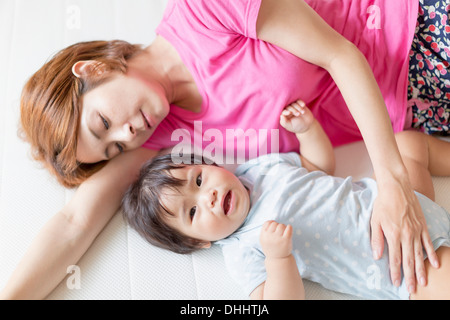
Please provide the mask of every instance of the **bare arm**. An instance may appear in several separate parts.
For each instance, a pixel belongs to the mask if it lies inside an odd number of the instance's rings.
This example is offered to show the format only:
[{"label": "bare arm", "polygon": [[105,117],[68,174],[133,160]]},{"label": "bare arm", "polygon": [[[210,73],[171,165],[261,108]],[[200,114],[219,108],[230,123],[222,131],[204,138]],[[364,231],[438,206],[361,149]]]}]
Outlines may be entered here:
[{"label": "bare arm", "polygon": [[292,249],[292,226],[286,226],[273,221],[267,221],[262,228],[260,240],[263,251],[266,257],[265,262],[266,272],[267,276],[266,281],[256,288],[251,294],[251,298],[255,300],[303,300],[305,296],[303,284],[295,259],[291,253]]},{"label": "bare arm", "polygon": [[415,287],[415,274],[417,279],[426,278],[422,253],[422,244],[433,266],[437,264],[437,258],[428,233],[421,208],[410,184],[406,169],[401,159],[383,98],[370,68],[365,58],[357,48],[325,23],[303,0],[262,0],[257,26],[258,38],[281,47],[302,59],[326,69],[330,74],[339,88],[361,132],[371,159],[378,182],[378,197],[374,208],[372,220],[372,244],[375,259],[381,257],[384,247],[384,235],[388,241],[391,266],[391,277],[394,284],[399,283],[401,275],[400,271],[402,261],[405,276],[408,286]]},{"label": "bare arm", "polygon": [[27,252],[13,273],[4,289],[0,293],[0,299],[43,299],[53,290],[66,275],[67,267],[77,263],[93,242],[97,236],[110,220],[120,207],[122,197],[129,185],[135,178],[143,162],[155,155],[155,151],[140,149],[123,154],[111,160],[105,167],[82,184],[77,190],[70,202],[59,212],[49,220],[33,241]]},{"label": "bare arm", "polygon": [[[339,88],[365,140],[375,171],[384,171],[388,167],[398,175],[403,175],[406,171],[403,165],[395,141],[389,118],[384,101],[369,65],[360,51],[351,43],[326,24],[320,16],[302,0],[263,0],[258,19],[257,30],[259,38],[279,46],[294,54],[304,60],[321,67],[328,71]],[[385,159],[386,154],[390,155],[389,159]],[[389,166],[385,163],[389,160]]]},{"label": "bare arm", "polygon": [[319,122],[314,117],[312,113],[303,101],[298,100],[284,109],[280,117],[280,125],[289,131],[295,133],[300,145],[299,151],[303,166],[310,171],[321,170],[330,175],[334,175],[335,165],[335,159],[334,150],[330,141]]}]

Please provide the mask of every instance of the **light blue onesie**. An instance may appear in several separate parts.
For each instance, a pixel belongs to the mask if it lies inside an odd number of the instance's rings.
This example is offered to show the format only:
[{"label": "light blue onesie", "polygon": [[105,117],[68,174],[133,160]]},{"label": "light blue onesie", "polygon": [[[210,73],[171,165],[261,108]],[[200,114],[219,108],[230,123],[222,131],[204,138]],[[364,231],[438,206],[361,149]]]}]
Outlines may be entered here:
[{"label": "light blue onesie", "polygon": [[[236,174],[244,185],[250,190],[251,209],[242,226],[231,236],[218,242],[222,247],[227,267],[231,275],[244,289],[248,295],[266,279],[264,256],[259,241],[261,227],[265,221],[272,220],[293,226],[293,253],[302,278],[316,282],[328,289],[369,299],[409,299],[404,280],[399,288],[392,285],[389,274],[388,254],[385,249],[383,258],[377,261],[373,260],[370,242],[370,221],[373,204],[377,194],[376,181],[367,178],[355,183],[350,176],[346,179],[329,176],[319,171],[309,172],[301,166],[300,157],[295,153],[266,155],[246,163],[238,167]],[[422,195],[417,194],[425,215],[435,250],[441,245],[450,246],[450,215],[441,207]]]}]

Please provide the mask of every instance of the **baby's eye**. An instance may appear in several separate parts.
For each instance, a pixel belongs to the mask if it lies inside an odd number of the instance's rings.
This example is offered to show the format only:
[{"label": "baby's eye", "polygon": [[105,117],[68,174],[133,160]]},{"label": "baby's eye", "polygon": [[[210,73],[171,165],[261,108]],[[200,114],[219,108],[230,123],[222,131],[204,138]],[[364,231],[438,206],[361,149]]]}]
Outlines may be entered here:
[{"label": "baby's eye", "polygon": [[194,208],[191,208],[189,213],[191,220],[192,220],[195,215],[196,211],[196,207],[192,207]]},{"label": "baby's eye", "polygon": [[199,174],[196,180],[197,187],[198,185],[200,188],[202,181],[202,176],[203,175]]}]

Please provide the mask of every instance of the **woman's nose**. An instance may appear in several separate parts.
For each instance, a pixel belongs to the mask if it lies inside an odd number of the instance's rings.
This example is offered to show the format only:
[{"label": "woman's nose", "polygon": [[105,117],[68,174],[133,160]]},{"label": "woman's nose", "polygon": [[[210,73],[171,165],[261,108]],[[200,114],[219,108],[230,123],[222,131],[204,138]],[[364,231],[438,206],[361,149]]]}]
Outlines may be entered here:
[{"label": "woman's nose", "polygon": [[129,141],[133,140],[136,135],[136,130],[132,124],[128,122],[123,125],[121,134],[123,137],[122,141]]}]

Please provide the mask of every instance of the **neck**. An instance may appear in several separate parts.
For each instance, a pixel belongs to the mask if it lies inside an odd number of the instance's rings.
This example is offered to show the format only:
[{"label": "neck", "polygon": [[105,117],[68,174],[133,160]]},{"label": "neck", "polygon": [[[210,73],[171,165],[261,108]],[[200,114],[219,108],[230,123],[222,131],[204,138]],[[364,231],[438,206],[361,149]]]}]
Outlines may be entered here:
[{"label": "neck", "polygon": [[198,99],[200,95],[193,78],[176,51],[171,44],[159,35],[152,44],[143,50],[143,52],[130,59],[128,63],[128,69],[130,74],[135,74],[149,82],[158,83],[164,91],[167,99],[170,104],[174,104],[192,111],[196,111],[199,106]]}]

